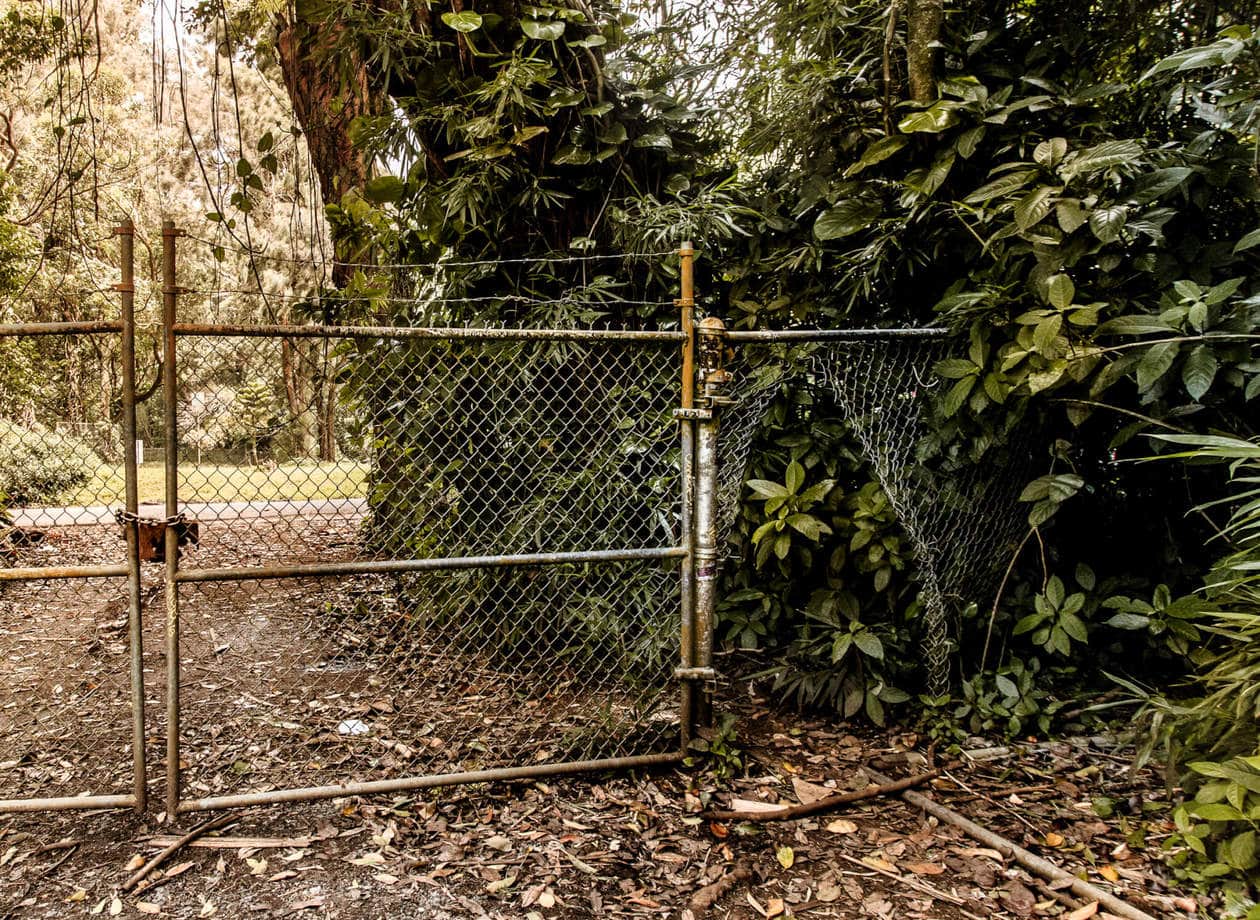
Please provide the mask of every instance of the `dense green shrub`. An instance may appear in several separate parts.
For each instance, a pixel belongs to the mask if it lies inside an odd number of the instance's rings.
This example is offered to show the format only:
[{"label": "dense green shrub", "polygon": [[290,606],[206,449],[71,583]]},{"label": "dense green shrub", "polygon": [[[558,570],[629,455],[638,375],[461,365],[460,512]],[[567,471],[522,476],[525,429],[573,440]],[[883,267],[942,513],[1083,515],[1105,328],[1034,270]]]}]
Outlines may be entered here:
[{"label": "dense green shrub", "polygon": [[72,435],[54,431],[37,422],[22,424],[6,419],[0,419],[0,490],[9,506],[17,506],[64,501],[68,493],[87,484],[102,464],[101,458],[82,440]]}]

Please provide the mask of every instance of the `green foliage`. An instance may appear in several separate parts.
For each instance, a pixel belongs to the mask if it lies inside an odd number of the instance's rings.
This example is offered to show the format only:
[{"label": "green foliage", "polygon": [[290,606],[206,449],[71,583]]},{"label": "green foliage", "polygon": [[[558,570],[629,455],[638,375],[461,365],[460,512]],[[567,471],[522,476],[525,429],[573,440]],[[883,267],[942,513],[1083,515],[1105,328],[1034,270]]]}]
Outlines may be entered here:
[{"label": "green foliage", "polygon": [[[1200,467],[1174,471],[1120,463],[1143,452],[1134,436],[1155,430],[1254,432],[1254,399],[1260,392],[1260,363],[1254,356],[1260,305],[1256,268],[1260,242],[1255,133],[1258,38],[1250,27],[1230,26],[1218,37],[1167,8],[1141,5],[1120,21],[1097,22],[1097,10],[1027,7],[994,15],[970,6],[947,15],[939,98],[925,106],[900,101],[895,36],[891,86],[880,85],[887,38],[884,4],[803,4],[767,12],[770,40],[780,53],[731,94],[746,116],[738,142],[763,163],[758,232],[745,249],[732,248],[728,293],[737,327],[949,323],[959,334],[955,353],[934,368],[941,381],[921,459],[1000,464],[992,446],[1016,428],[1036,432],[1051,462],[1023,491],[1032,531],[1011,566],[996,604],[984,595],[951,599],[958,609],[979,601],[960,622],[959,651],[965,686],[957,717],[968,724],[1007,731],[1050,730],[1053,716],[1105,669],[1169,680],[1184,672],[1203,637],[1198,575],[1210,561],[1211,519],[1185,513],[1197,495],[1219,494],[1221,476]],[[759,579],[736,573],[725,614],[733,640],[777,651],[776,681],[793,699],[858,712],[865,692],[894,682],[913,691],[916,648],[914,560],[880,568],[883,603],[869,603],[861,553],[831,551],[853,538],[852,524],[832,517],[868,474],[857,462],[837,474],[808,460],[852,451],[842,431],[824,439],[800,392],[786,392],[773,429],[807,474],[799,486],[773,442],[756,475],[779,487],[756,486],[739,524]],[[807,488],[830,479],[840,484],[812,495],[807,514],[832,532],[802,533],[787,522]],[[850,632],[880,636],[883,659],[848,653],[828,660]],[[835,598],[836,624],[818,621],[814,593]],[[1056,24],[1079,14],[1099,27],[1066,33]]]},{"label": "green foliage", "polygon": [[36,422],[22,424],[6,419],[0,419],[0,490],[9,506],[57,503],[90,481],[103,461],[84,441],[69,434],[54,431]]},{"label": "green foliage", "polygon": [[717,781],[723,782],[745,773],[744,751],[736,745],[738,718],[734,714],[723,713],[718,715],[714,729],[706,730],[702,736],[692,739],[689,749],[692,753],[684,760],[688,767],[703,763]]}]

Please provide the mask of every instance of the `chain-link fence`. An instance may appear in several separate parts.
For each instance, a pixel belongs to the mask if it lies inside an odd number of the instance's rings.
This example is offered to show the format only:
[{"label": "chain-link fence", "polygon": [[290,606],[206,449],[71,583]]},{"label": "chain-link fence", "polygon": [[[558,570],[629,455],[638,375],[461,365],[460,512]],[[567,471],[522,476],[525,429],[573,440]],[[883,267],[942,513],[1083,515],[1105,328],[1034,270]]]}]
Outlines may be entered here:
[{"label": "chain-link fence", "polygon": [[664,333],[291,328],[177,326],[174,406],[182,544],[176,565],[180,622],[179,743],[185,770],[182,809],[212,807],[233,796],[263,797],[282,784],[318,794],[335,785],[485,772],[491,770],[677,753],[678,701],[672,674],[679,647],[680,484],[678,422],[680,335]]},{"label": "chain-link fence", "polygon": [[[146,752],[144,671],[165,676],[164,721],[147,735],[165,743],[167,813],[677,761],[709,708],[718,568],[762,417],[777,394],[830,393],[914,544],[928,620],[928,663],[934,689],[948,682],[949,603],[990,574],[986,561],[1016,525],[1015,497],[1029,452],[1014,434],[1004,446],[1003,476],[988,475],[976,459],[932,454],[927,416],[934,362],[946,352],[940,330],[728,332],[713,318],[693,325],[689,249],[682,253],[682,322],[678,331],[178,324],[173,227],[164,230],[160,463],[138,464],[129,226],[123,229],[122,321],[0,329],[0,478],[6,501],[0,551],[0,810],[146,806]],[[145,606],[165,610],[144,625]]]},{"label": "chain-link fence", "polygon": [[[121,323],[66,323],[0,327],[0,362],[5,391],[0,396],[0,558],[0,811],[36,807],[93,807],[135,805],[141,795],[137,751],[139,702],[133,694],[139,671],[138,622],[131,600],[139,586],[125,534],[114,514],[125,509],[129,459],[80,436],[80,430],[121,426],[126,390]],[[97,421],[65,421],[92,412]]]}]

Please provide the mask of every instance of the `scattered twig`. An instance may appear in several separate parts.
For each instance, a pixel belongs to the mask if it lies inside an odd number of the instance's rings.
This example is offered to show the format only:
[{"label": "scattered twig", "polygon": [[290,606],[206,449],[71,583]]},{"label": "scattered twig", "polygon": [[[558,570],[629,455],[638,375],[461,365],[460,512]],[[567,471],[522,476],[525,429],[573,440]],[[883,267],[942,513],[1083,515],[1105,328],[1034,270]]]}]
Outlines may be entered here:
[{"label": "scattered twig", "polygon": [[[1128,920],[1157,920],[1113,894],[1075,876],[1045,859],[1023,848],[1006,838],[981,826],[926,796],[910,789],[900,793],[903,799],[942,821],[960,829],[969,836],[1015,861],[1027,869],[1051,881],[1062,882],[1082,899],[1097,901],[1109,912]],[[867,773],[883,783],[890,780],[868,768]]]},{"label": "scattered twig", "polygon": [[241,816],[235,813],[223,815],[205,822],[171,844],[138,869],[122,886],[122,891],[130,891],[160,865],[176,852],[199,837],[240,820]]},{"label": "scattered twig", "polygon": [[[191,848],[222,849],[273,849],[282,848],[305,849],[310,847],[314,842],[312,837],[275,838],[271,837],[255,837],[223,836],[190,841],[185,845]],[[175,835],[156,835],[147,839],[147,845],[156,848],[166,847],[183,839]]]},{"label": "scattered twig", "polygon": [[752,879],[752,868],[747,863],[742,863],[712,883],[697,890],[690,900],[688,905],[695,918],[701,918],[705,912],[731,889],[742,882]]},{"label": "scattered twig", "polygon": [[702,816],[711,820],[734,820],[759,822],[789,820],[826,811],[841,805],[877,797],[894,794],[922,785],[941,775],[944,768],[940,768],[898,780],[882,780],[880,785],[869,786],[865,789],[831,795],[809,803],[785,807],[774,811],[754,812],[733,810],[725,811],[720,810],[707,812]]},{"label": "scattered twig", "polygon": [[26,899],[38,883],[49,876],[70,858],[81,844],[79,840],[64,840],[54,844],[44,846],[34,851],[32,855],[63,849],[67,850],[62,856],[28,882],[22,892],[7,908],[3,908],[0,914],[0,920],[8,920],[15,915]]},{"label": "scattered twig", "polygon": [[840,858],[898,882],[908,887],[955,906],[961,906],[968,903],[957,896],[922,881],[914,877],[890,871],[844,853],[837,853]]}]

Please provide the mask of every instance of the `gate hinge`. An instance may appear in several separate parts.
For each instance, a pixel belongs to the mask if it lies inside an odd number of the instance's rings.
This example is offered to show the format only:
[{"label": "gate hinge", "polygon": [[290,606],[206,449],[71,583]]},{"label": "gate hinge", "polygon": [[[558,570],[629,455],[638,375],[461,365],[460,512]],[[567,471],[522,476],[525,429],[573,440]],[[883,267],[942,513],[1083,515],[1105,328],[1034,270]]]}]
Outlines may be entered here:
[{"label": "gate hinge", "polygon": [[715,681],[717,676],[716,671],[710,667],[679,667],[674,670],[675,678],[681,680],[692,680]]}]

